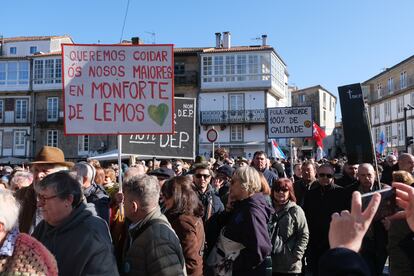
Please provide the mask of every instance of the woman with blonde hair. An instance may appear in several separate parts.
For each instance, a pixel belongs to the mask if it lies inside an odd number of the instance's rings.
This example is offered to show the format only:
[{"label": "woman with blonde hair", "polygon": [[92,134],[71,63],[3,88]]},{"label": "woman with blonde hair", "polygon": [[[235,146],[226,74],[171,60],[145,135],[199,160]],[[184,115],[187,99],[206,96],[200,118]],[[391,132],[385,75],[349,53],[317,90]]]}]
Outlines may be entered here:
[{"label": "woman with blonde hair", "polygon": [[268,223],[274,210],[269,204],[262,192],[262,186],[260,174],[255,168],[246,166],[237,169],[233,175],[230,188],[229,200],[227,204],[227,222],[222,230],[215,247],[213,249],[207,261],[216,275],[267,275],[267,262],[265,262],[266,257],[270,255],[272,247],[268,231]]}]

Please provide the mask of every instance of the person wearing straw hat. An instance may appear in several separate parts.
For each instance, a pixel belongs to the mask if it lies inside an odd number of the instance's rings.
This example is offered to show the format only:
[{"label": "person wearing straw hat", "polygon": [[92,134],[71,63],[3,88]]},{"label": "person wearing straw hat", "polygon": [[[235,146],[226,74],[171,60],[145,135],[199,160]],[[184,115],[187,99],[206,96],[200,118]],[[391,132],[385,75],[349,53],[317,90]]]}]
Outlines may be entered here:
[{"label": "person wearing straw hat", "polygon": [[33,162],[30,163],[33,176],[33,183],[29,186],[18,190],[15,195],[20,202],[21,206],[21,211],[19,217],[19,232],[32,234],[34,228],[42,219],[42,217],[36,206],[37,202],[34,186],[46,176],[61,170],[67,170],[74,165],[74,163],[65,161],[65,157],[63,151],[59,148],[47,146],[43,146],[36,156]]}]

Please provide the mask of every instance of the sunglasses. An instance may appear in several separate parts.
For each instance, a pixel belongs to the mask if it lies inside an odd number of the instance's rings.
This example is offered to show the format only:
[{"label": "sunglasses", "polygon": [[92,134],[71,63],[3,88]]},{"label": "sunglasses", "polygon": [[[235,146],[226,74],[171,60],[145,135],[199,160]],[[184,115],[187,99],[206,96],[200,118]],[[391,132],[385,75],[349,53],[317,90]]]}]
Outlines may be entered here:
[{"label": "sunglasses", "polygon": [[280,191],[284,192],[288,192],[290,190],[286,187],[282,188],[281,187],[277,187],[273,190],[276,192],[280,192]]},{"label": "sunglasses", "polygon": [[210,175],[208,174],[195,174],[196,179],[197,178],[201,178],[204,177],[204,179],[206,179],[210,177]]},{"label": "sunglasses", "polygon": [[333,178],[333,174],[331,174],[319,173],[318,176],[321,177]]}]

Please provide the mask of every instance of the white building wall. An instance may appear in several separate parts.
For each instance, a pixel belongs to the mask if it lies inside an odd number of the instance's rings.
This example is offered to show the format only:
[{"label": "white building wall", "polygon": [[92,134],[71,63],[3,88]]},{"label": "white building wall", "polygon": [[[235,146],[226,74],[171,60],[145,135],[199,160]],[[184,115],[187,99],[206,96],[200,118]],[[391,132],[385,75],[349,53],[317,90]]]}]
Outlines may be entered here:
[{"label": "white building wall", "polygon": [[[48,40],[41,40],[39,41],[27,41],[11,42],[5,43],[3,51],[4,51],[5,56],[30,56],[30,47],[32,46],[36,46],[38,52],[43,52],[45,53],[50,52],[50,41]],[[12,47],[16,47],[16,55],[10,55],[10,48]]]}]

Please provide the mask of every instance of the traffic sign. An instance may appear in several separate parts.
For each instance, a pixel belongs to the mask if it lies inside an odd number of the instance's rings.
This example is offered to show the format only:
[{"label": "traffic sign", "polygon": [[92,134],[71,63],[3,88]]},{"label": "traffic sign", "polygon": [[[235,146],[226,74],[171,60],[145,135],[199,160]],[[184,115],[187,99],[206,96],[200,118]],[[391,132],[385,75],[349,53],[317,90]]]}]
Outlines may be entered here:
[{"label": "traffic sign", "polygon": [[216,130],[215,129],[211,129],[207,131],[207,139],[209,142],[214,143],[218,138],[218,134]]}]

